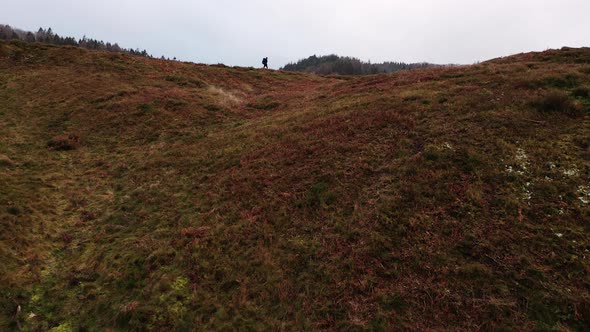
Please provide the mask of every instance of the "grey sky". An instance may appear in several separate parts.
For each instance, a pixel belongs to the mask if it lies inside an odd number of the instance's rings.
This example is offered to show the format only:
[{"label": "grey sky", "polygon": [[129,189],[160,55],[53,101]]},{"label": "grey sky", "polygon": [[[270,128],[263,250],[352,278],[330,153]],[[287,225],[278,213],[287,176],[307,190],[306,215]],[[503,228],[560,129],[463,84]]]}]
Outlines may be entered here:
[{"label": "grey sky", "polygon": [[0,0],[0,23],[35,31],[40,27],[51,27],[60,35],[79,37],[85,34],[90,37],[118,43],[125,47],[145,49],[155,56],[166,55],[188,61],[246,66],[259,66],[262,56],[269,56],[271,69],[314,54],[331,54],[348,55],[375,62],[388,61],[451,63],[469,63],[521,52],[536,51],[565,46],[590,46],[590,0],[389,0],[253,0],[247,1],[227,0],[18,0]]}]

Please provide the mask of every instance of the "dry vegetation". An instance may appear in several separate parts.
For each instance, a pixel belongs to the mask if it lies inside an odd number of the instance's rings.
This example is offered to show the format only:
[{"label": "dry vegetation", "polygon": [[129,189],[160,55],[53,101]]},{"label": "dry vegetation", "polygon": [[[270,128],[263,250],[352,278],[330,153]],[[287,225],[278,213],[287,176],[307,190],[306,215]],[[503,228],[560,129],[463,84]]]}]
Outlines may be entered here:
[{"label": "dry vegetation", "polygon": [[346,78],[179,63],[65,47],[0,42],[0,329],[9,330],[278,330],[582,330],[590,326],[590,116],[590,49],[570,49],[518,55],[467,67],[417,70],[389,75]]}]

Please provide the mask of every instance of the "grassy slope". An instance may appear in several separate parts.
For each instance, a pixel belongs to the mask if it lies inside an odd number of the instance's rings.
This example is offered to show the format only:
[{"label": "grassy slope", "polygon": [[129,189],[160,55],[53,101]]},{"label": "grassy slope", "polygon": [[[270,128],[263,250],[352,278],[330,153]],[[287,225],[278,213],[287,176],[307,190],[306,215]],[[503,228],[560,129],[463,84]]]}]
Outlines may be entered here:
[{"label": "grassy slope", "polygon": [[[280,330],[355,329],[581,329],[590,323],[589,234],[590,204],[590,95],[590,49],[572,49],[514,56],[463,68],[432,69],[356,78],[342,78],[172,62],[43,45],[0,43],[0,261],[0,327],[35,330],[76,328],[128,330],[159,329],[276,329]],[[73,137],[74,150],[62,151],[46,147],[49,140],[63,134]]]}]

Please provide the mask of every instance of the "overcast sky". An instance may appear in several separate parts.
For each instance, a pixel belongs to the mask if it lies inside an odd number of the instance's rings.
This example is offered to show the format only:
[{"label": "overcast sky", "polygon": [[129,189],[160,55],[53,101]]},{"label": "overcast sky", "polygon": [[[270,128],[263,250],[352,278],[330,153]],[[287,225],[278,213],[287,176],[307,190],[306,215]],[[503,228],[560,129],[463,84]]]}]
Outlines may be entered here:
[{"label": "overcast sky", "polygon": [[51,27],[57,34],[79,38],[84,35],[106,41],[117,42],[123,47],[145,49],[155,56],[166,55],[188,61],[259,67],[262,57],[268,56],[271,69],[311,55],[335,54],[352,56],[373,62],[390,61],[448,63],[468,64],[510,54],[571,46],[590,46],[590,0],[304,0],[32,0],[0,0],[0,24],[6,24],[26,30]]}]

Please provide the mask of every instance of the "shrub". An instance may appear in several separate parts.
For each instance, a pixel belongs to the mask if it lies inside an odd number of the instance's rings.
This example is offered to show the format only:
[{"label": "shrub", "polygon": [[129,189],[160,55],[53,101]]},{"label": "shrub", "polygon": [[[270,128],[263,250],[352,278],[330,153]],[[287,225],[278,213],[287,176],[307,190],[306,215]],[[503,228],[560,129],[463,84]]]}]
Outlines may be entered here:
[{"label": "shrub", "polygon": [[203,106],[205,109],[212,112],[220,111],[223,109],[219,106],[214,104],[208,104]]},{"label": "shrub", "polygon": [[18,207],[14,206],[9,206],[6,210],[9,214],[17,216],[18,215],[22,212],[21,211]]},{"label": "shrub", "polygon": [[574,89],[572,92],[572,96],[576,97],[577,98],[589,98],[590,96],[590,89],[586,87],[581,87]]},{"label": "shrub", "polygon": [[552,87],[561,88],[573,88],[578,86],[579,84],[579,78],[577,75],[569,74],[562,77],[549,77],[542,80],[543,85]]},{"label": "shrub", "polygon": [[143,104],[138,105],[138,108],[137,108],[140,112],[136,113],[140,115],[144,114],[148,114],[152,113],[156,111],[156,107],[154,106],[156,105],[143,103]]},{"label": "shrub", "polygon": [[260,98],[256,101],[257,102],[247,104],[246,106],[250,108],[253,108],[259,110],[272,110],[278,108],[281,104],[278,102],[267,96],[264,97]]},{"label": "shrub", "polygon": [[97,218],[97,214],[95,212],[91,211],[83,211],[80,217],[80,221],[84,221],[83,222],[95,220]]},{"label": "shrub", "polygon": [[179,85],[184,87],[189,86],[197,87],[198,88],[202,88],[206,87],[206,85],[203,81],[196,79],[186,77],[178,76],[167,76],[165,79],[166,81],[175,83]]},{"label": "shrub", "polygon": [[326,205],[327,206],[332,204],[336,201],[336,196],[329,189],[329,185],[324,182],[318,182],[309,189],[306,196],[305,206],[310,207],[318,207]]},{"label": "shrub", "polygon": [[16,166],[16,163],[7,156],[0,154],[0,166]]},{"label": "shrub", "polygon": [[472,263],[468,263],[462,266],[458,270],[459,274],[472,279],[479,278],[489,279],[492,274],[492,270],[486,265],[479,263],[476,262]]},{"label": "shrub", "polygon": [[72,134],[63,134],[55,136],[48,141],[47,146],[50,150],[63,151],[73,150],[80,146],[80,139],[78,135]]},{"label": "shrub", "polygon": [[417,95],[410,95],[405,97],[404,96],[403,101],[409,102],[407,101],[415,101],[420,99],[421,97]]},{"label": "shrub", "polygon": [[572,115],[579,113],[579,110],[566,93],[558,92],[551,92],[539,98],[533,102],[533,105],[538,111],[546,113],[562,113]]}]

